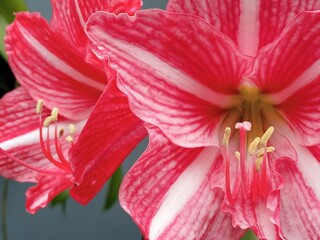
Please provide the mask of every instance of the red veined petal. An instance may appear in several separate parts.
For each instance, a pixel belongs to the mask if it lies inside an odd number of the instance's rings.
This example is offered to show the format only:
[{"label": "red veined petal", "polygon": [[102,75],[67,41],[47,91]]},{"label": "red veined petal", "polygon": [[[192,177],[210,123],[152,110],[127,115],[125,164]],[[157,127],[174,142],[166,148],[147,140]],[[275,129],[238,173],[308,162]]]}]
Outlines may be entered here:
[{"label": "red veined petal", "polygon": [[298,136],[300,143],[304,145],[313,145],[319,143],[318,133],[320,129],[319,124],[320,98],[319,100],[320,82],[320,77],[319,73],[320,65],[320,50],[319,46],[320,38],[320,11],[315,12],[306,12],[299,15],[289,24],[279,38],[274,42],[262,50],[259,54],[251,77],[261,89],[262,93],[267,93],[278,109],[294,130]]},{"label": "red veined petal", "polygon": [[297,165],[291,161],[283,162],[278,166],[280,173],[285,179],[285,184],[281,192],[280,219],[283,232],[287,239],[318,239],[320,236],[319,228],[320,224],[320,203],[319,199],[320,195],[319,180],[320,180],[319,175],[320,168],[319,159],[315,159],[309,151],[302,147],[296,147],[298,155]]},{"label": "red veined petal", "polygon": [[[22,87],[18,87],[18,88],[8,93],[1,98],[0,103],[0,144],[7,140],[37,129],[39,126],[39,116],[35,113],[36,102],[31,98],[26,89]],[[43,115],[50,115],[50,111],[43,107]]]},{"label": "red veined petal", "polygon": [[[97,11],[105,11],[115,13],[117,14],[122,13],[127,13],[131,15],[135,12],[140,8],[142,4],[141,0],[117,0],[113,1],[99,0],[75,0],[69,1],[57,0],[52,1],[53,15],[51,23],[53,30],[60,33],[66,38],[68,42],[75,46],[77,46],[77,50],[83,52],[81,53],[86,54],[88,42],[87,36],[85,34],[84,30],[85,24],[91,14]],[[101,64],[98,60],[96,64]],[[94,55],[92,58],[96,58]]]},{"label": "red veined petal", "polygon": [[294,16],[303,11],[320,9],[320,2],[316,0],[290,1],[264,0],[258,0],[254,1],[242,0],[231,1],[219,0],[215,1],[207,0],[202,1],[194,0],[170,0],[167,7],[167,11],[193,14],[201,17],[210,23],[220,31],[230,37],[238,46],[241,52],[248,55],[255,56],[259,49],[273,41],[281,32],[286,25],[292,20]]},{"label": "red veined petal", "polygon": [[101,12],[93,14],[89,20],[87,31],[94,44],[94,50],[100,58],[110,59],[110,65],[116,69],[119,74],[118,82],[122,91],[128,95],[132,110],[143,120],[157,126],[174,142],[183,146],[200,146],[212,144],[214,129],[230,99],[230,94],[236,92],[242,75],[251,67],[251,58],[247,58],[238,53],[230,39],[220,33],[211,26],[199,18],[189,15],[168,13],[156,10],[139,11],[133,18],[123,15],[116,16],[111,14]]},{"label": "red veined petal", "polygon": [[[58,170],[44,155],[41,149],[39,141],[32,144],[26,144],[21,146],[13,147],[7,151],[8,153],[22,161],[25,165],[22,164],[8,157],[0,151],[0,176],[11,179],[20,182],[36,182],[39,172],[34,169],[41,169],[45,171],[57,172]],[[34,168],[27,167],[26,165],[32,166]],[[3,144],[0,144],[1,149]]]},{"label": "red veined petal", "polygon": [[317,159],[320,163],[320,145],[316,145],[308,147],[308,150],[314,155],[315,159]]},{"label": "red veined petal", "polygon": [[273,101],[277,104],[284,102],[289,97],[296,93],[300,89],[315,81],[319,81],[320,51],[319,47],[320,35],[320,11],[316,11],[314,12],[307,12],[300,14],[289,24],[275,41],[260,51],[255,63],[251,77],[256,84],[261,88],[262,92],[272,94],[271,97]]},{"label": "red veined petal", "polygon": [[59,177],[45,176],[39,176],[38,179],[38,183],[36,186],[32,187],[29,188],[26,193],[26,197],[27,199],[26,204],[26,208],[29,213],[33,214],[37,212],[40,208],[42,208],[46,207],[49,202],[56,196],[60,193],[66,190],[71,187],[72,187],[73,184],[70,176],[66,176],[58,178]]},{"label": "red veined petal", "polygon": [[8,27],[5,42],[10,66],[19,82],[25,87],[34,99],[44,99],[45,105],[50,108],[59,106],[61,114],[72,119],[77,119],[86,117],[104,89],[107,80],[104,72],[100,69],[91,64],[85,62],[85,56],[77,52],[77,47],[72,45],[64,40],[60,34],[53,32],[47,22],[39,14],[25,13],[19,13],[16,17],[16,21]]},{"label": "red veined petal", "polygon": [[230,217],[220,210],[223,198],[222,192],[218,189],[211,188],[211,176],[221,169],[221,158],[217,156],[217,148],[212,147],[202,148],[193,148],[189,149],[179,147],[173,144],[167,139],[163,135],[159,130],[150,132],[150,142],[146,151],[131,169],[126,176],[120,189],[120,204],[131,216],[138,225],[146,239],[237,239],[244,231],[232,228]]},{"label": "red veined petal", "polygon": [[146,131],[140,120],[129,110],[127,97],[117,89],[115,81],[111,81],[108,86],[97,103],[85,126],[80,135],[78,140],[70,152],[70,162],[77,185],[70,191],[71,196],[82,204],[88,203],[100,190],[114,172],[129,154],[146,135]]}]

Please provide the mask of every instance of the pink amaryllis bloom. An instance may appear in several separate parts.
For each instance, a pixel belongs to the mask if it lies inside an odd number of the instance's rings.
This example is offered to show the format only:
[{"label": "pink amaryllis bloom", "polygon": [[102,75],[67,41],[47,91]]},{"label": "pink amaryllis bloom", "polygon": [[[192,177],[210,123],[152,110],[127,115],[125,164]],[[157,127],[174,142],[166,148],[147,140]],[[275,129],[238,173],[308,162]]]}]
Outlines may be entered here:
[{"label": "pink amaryllis bloom", "polygon": [[149,125],[150,142],[147,150],[127,174],[120,190],[120,203],[139,226],[146,239],[237,239],[250,227],[260,239],[320,239],[320,137],[320,10],[320,2],[315,0],[291,1],[280,1],[264,0],[254,1],[238,0],[234,1],[170,0],[166,12],[158,10],[140,11],[133,17],[122,15],[117,16],[102,12],[93,14],[89,19],[86,30],[94,45],[94,50],[99,58],[105,58],[118,73],[117,82],[122,91],[127,94],[133,112]]},{"label": "pink amaryllis bloom", "polygon": [[[112,1],[102,0],[77,0],[73,1],[59,0],[52,0],[53,16],[50,24],[37,13],[17,13],[15,21],[8,27],[5,42],[9,63],[15,75],[21,86],[3,97],[0,103],[0,175],[21,182],[34,182],[38,184],[28,189],[26,208],[30,213],[34,213],[41,207],[45,207],[58,193],[70,188],[70,194],[74,199],[83,204],[88,203],[102,187],[105,182],[146,134],[139,120],[129,110],[127,99],[117,88],[113,80],[114,71],[106,67],[102,63],[90,50],[90,43],[84,31],[85,23],[91,13],[100,10],[116,13],[126,13],[131,15],[141,7],[142,2],[138,0],[125,1],[121,0]],[[43,99],[42,111],[35,112],[36,100]],[[69,135],[68,126],[72,122],[76,127],[76,132]],[[65,128],[64,137],[60,128]],[[99,101],[101,94],[105,97]],[[66,135],[70,143],[65,141]]]}]

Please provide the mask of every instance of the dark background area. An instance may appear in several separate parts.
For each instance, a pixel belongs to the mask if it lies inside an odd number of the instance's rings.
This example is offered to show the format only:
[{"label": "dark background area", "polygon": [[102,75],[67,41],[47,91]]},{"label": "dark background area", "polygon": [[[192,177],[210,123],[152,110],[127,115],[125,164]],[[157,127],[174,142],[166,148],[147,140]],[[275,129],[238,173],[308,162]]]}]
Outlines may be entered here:
[{"label": "dark background area", "polygon": [[[141,239],[141,235],[138,229],[131,219],[121,208],[118,203],[108,211],[104,212],[102,210],[107,189],[107,185],[95,199],[86,206],[80,205],[72,199],[68,199],[65,215],[60,206],[53,208],[48,207],[40,210],[37,214],[33,215],[28,214],[25,209],[25,190],[33,184],[26,184],[9,181],[9,187],[7,203],[7,227],[9,240],[19,240],[23,239],[32,240],[45,240],[68,239],[87,240],[85,239],[103,240],[137,240]],[[51,8],[49,0],[26,0],[30,11],[38,11],[49,20],[51,16]],[[14,82],[6,63],[2,60],[1,65],[0,83],[1,95],[5,92],[14,87]],[[147,143],[146,139],[128,158],[124,164],[123,169],[125,173],[143,151]],[[165,8],[167,0],[144,0],[144,8]],[[2,200],[3,192],[3,185],[4,181],[0,177],[0,197]],[[2,232],[0,238],[2,238]]]}]

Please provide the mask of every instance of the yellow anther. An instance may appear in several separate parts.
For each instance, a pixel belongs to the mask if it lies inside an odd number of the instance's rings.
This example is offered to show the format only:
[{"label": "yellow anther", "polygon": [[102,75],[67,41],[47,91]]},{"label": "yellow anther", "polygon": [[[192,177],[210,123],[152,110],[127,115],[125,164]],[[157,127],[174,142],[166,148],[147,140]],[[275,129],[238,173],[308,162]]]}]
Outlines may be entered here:
[{"label": "yellow anther", "polygon": [[43,125],[44,127],[48,127],[51,123],[55,121],[57,119],[55,119],[51,116],[48,117],[44,120]]},{"label": "yellow anther", "polygon": [[264,148],[259,149],[256,153],[256,156],[258,157],[262,156],[266,151],[268,153],[276,151],[275,150],[275,148],[271,146],[270,147]]},{"label": "yellow anther", "polygon": [[42,112],[43,106],[43,99],[42,101],[41,99],[37,101],[36,108],[36,113],[39,114]]},{"label": "yellow anther", "polygon": [[257,158],[256,163],[256,171],[260,172],[258,171],[260,171],[263,160],[263,156],[261,156]]},{"label": "yellow anther", "polygon": [[57,107],[55,107],[52,109],[51,116],[54,120],[55,119],[56,122],[58,118],[58,113],[59,111]]},{"label": "yellow anther", "polygon": [[267,130],[263,135],[261,138],[260,142],[262,145],[266,145],[267,143],[274,131],[274,127],[270,126]]},{"label": "yellow anther", "polygon": [[76,130],[75,125],[73,124],[69,124],[69,128],[70,134],[74,134]]},{"label": "yellow anther", "polygon": [[240,162],[240,152],[239,151],[235,151],[235,156]]},{"label": "yellow anther", "polygon": [[69,134],[66,138],[66,141],[70,143],[74,142],[73,141],[73,137],[70,135]]},{"label": "yellow anther", "polygon": [[222,142],[222,146],[223,145],[225,146],[229,144],[229,141],[231,133],[231,129],[230,127],[226,127],[225,130]]},{"label": "yellow anther", "polygon": [[256,137],[251,143],[251,144],[249,145],[248,152],[251,156],[255,154],[257,147],[260,142],[260,138],[258,137]]}]

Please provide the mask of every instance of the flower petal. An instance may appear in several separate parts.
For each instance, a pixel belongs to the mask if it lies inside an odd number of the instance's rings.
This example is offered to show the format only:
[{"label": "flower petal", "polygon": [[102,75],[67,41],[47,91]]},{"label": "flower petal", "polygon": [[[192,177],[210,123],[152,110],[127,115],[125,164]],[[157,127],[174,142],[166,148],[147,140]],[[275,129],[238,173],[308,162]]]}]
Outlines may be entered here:
[{"label": "flower petal", "polygon": [[[39,116],[35,113],[36,102],[31,98],[26,89],[22,87],[18,87],[18,88],[8,93],[0,99],[0,142],[1,144],[5,141],[12,138],[26,133],[36,129],[39,127]],[[49,111],[44,107],[44,114],[49,114]]]},{"label": "flower petal", "polygon": [[77,185],[69,193],[79,202],[85,204],[89,202],[97,193],[129,154],[146,135],[146,131],[140,120],[129,110],[127,97],[117,89],[115,81],[111,81],[96,105],[91,115],[78,140],[74,146],[70,151],[70,162]]},{"label": "flower petal", "polygon": [[146,122],[156,125],[175,143],[185,146],[200,146],[212,144],[214,129],[221,116],[223,109],[229,102],[231,94],[237,91],[242,74],[251,67],[251,59],[245,57],[238,53],[230,40],[201,19],[189,15],[168,13],[158,10],[139,11],[134,17],[123,15],[116,16],[111,14],[100,12],[94,14],[90,17],[87,27],[87,31],[94,44],[94,50],[100,58],[110,59],[110,65],[118,71],[120,88],[128,95],[131,106],[136,115]]},{"label": "flower petal", "polygon": [[85,57],[78,52],[76,47],[65,41],[59,34],[52,31],[46,21],[39,14],[25,13],[18,13],[16,19],[13,24],[8,27],[5,41],[10,65],[17,79],[29,92],[34,99],[44,99],[45,105],[50,108],[59,106],[61,114],[72,119],[77,119],[86,117],[103,90],[107,81],[105,74],[102,70],[91,64],[85,63]]},{"label": "flower petal", "polygon": [[319,46],[320,38],[320,11],[315,12],[309,12],[303,13],[296,17],[287,27],[277,40],[262,50],[259,54],[251,77],[262,90],[263,93],[267,93],[276,106],[298,136],[300,143],[304,145],[310,145],[319,144],[319,140],[318,133],[320,129],[319,123],[320,101],[319,97],[320,85],[320,50]]},{"label": "flower petal", "polygon": [[315,146],[308,147],[308,150],[314,155],[315,159],[319,161],[320,163],[320,145],[313,145]]},{"label": "flower petal", "polygon": [[27,199],[26,204],[26,208],[28,212],[32,214],[36,213],[39,209],[39,208],[43,208],[47,206],[47,205],[55,196],[71,187],[73,184],[70,179],[70,176],[60,177],[54,178],[56,177],[48,176],[39,176],[38,179],[38,185],[29,188],[26,193],[26,197]]},{"label": "flower petal", "polygon": [[97,11],[103,11],[112,12],[117,14],[121,13],[125,13],[132,14],[140,8],[142,4],[142,0],[117,0],[113,1],[97,0],[77,0],[69,1],[57,0],[52,1],[53,15],[51,23],[53,29],[57,32],[61,33],[72,45],[77,46],[78,51],[79,50],[85,51],[88,43],[87,35],[86,37],[84,30],[85,24],[91,14]]},{"label": "flower petal", "polygon": [[319,199],[320,195],[319,180],[320,164],[312,155],[308,150],[298,147],[298,160],[296,165],[291,161],[281,163],[278,167],[281,174],[285,179],[285,184],[281,192],[281,209],[280,216],[283,233],[287,239],[320,239],[320,234],[319,230],[320,226],[320,203]]},{"label": "flower petal", "polygon": [[120,203],[124,209],[128,212],[139,226],[145,238],[150,240],[161,239],[237,239],[243,232],[239,229],[233,229],[231,226],[231,218],[219,210],[224,196],[220,189],[211,189],[210,176],[221,168],[221,158],[217,157],[217,148],[213,147],[188,149],[179,147],[169,142],[158,129],[155,133],[153,129],[150,135],[150,142],[146,151],[128,173],[123,181],[120,191]]},{"label": "flower petal", "polygon": [[262,0],[250,1],[252,0],[220,1],[202,0],[204,1],[192,0],[170,0],[167,7],[167,11],[182,13],[190,13],[201,17],[210,23],[220,31],[228,36],[238,45],[241,52],[251,56],[255,56],[258,50],[264,46],[272,42],[281,32],[286,25],[292,20],[294,16],[303,11],[310,10],[320,10],[320,2],[316,0],[303,0],[298,2],[292,1]]}]

